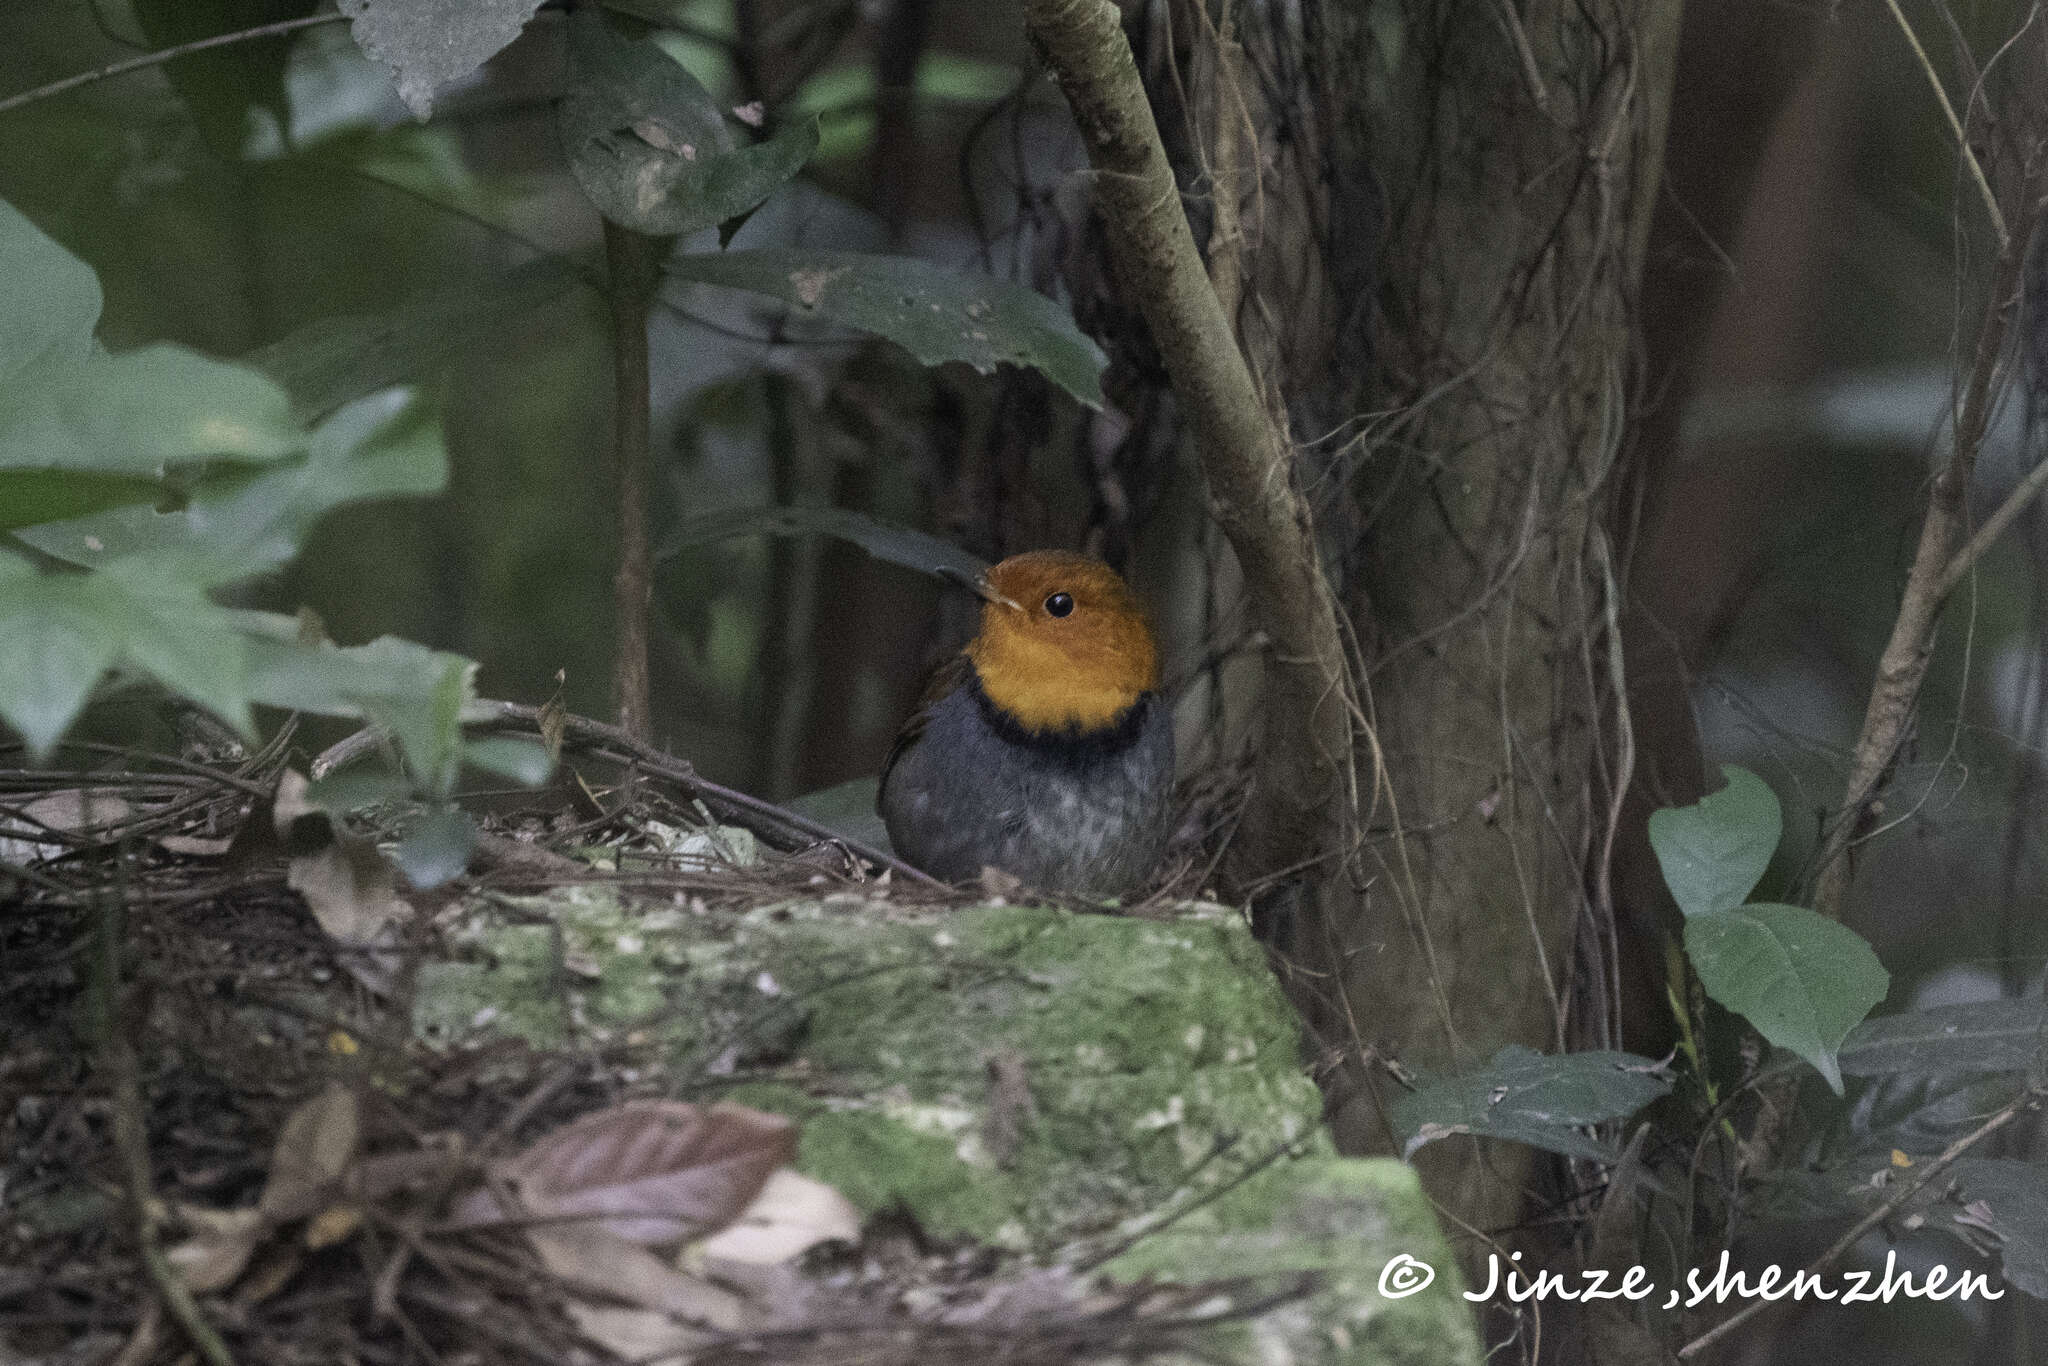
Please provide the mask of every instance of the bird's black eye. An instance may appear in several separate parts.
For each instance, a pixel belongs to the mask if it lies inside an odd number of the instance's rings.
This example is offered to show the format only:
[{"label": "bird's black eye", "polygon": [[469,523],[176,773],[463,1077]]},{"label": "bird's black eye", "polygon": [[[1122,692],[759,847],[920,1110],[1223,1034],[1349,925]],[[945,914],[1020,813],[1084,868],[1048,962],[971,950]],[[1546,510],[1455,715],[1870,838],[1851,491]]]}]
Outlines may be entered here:
[{"label": "bird's black eye", "polygon": [[1074,609],[1074,601],[1070,594],[1063,592],[1057,592],[1047,598],[1044,605],[1047,612],[1056,619],[1068,616]]}]

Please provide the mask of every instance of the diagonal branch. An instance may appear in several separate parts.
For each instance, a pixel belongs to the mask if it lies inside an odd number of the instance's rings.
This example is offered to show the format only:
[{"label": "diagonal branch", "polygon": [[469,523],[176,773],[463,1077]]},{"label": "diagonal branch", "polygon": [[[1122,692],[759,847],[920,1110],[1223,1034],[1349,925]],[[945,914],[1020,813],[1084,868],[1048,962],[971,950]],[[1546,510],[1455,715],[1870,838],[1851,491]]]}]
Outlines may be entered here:
[{"label": "diagonal branch", "polygon": [[1256,794],[1233,852],[1240,880],[1312,863],[1333,849],[1351,754],[1349,686],[1335,600],[1316,554],[1308,508],[1292,481],[1293,447],[1282,419],[1265,403],[1194,242],[1178,189],[1115,4],[1107,0],[1025,0],[1026,28],[1067,95],[1094,166],[1093,187],[1120,286],[1145,319],[1197,439],[1212,512],[1240,562],[1253,611],[1271,639],[1262,702],[1266,737],[1257,757]]},{"label": "diagonal branch", "polygon": [[326,13],[280,21],[191,41],[71,76],[0,99],[0,114],[97,82],[153,67],[196,52],[278,36],[302,29],[345,21],[349,17],[340,13]]}]

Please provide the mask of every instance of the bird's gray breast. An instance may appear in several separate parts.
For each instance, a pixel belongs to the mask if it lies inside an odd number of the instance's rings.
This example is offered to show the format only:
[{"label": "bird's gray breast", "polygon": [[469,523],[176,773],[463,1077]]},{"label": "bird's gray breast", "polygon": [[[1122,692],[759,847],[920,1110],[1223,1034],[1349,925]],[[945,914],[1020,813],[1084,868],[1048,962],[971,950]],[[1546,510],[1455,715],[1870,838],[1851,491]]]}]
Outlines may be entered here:
[{"label": "bird's gray breast", "polygon": [[881,793],[882,814],[897,852],[935,876],[951,881],[968,881],[992,865],[1044,890],[1108,893],[1128,891],[1152,869],[1167,839],[1174,760],[1170,711],[1157,697],[1145,695],[1125,722],[1105,733],[1082,736],[1037,736],[1007,724],[972,684],[946,695],[933,706],[922,734],[898,759]]}]

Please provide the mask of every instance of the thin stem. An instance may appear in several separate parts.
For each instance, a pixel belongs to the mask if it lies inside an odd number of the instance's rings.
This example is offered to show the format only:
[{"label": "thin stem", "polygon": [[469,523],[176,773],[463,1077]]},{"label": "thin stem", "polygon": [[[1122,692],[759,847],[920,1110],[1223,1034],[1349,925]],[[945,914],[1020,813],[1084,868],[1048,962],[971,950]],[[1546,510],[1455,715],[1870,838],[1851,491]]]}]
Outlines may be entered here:
[{"label": "thin stem", "polygon": [[[1903,1208],[1915,1195],[1967,1152],[2040,1101],[2042,1093],[2031,1086],[1969,1134],[1957,1140],[1931,1161],[1914,1169],[1915,1177],[1854,1225],[1798,1274],[1809,1279],[1824,1273],[1871,1230]],[[1776,1300],[1759,1299],[1685,1345],[1677,1354],[1681,1360],[1693,1359],[1767,1308]]]},{"label": "thin stem", "polygon": [[348,16],[338,13],[327,13],[280,21],[191,41],[59,80],[0,100],[1,114],[93,83],[153,67],[195,52],[273,37],[303,29],[346,21]]},{"label": "thin stem", "polygon": [[1910,47],[1936,97],[1962,157],[1982,198],[2002,250],[2010,250],[2010,233],[1999,205],[1981,164],[1969,144],[1964,127],[1926,51],[1896,0],[1885,0],[1885,4]]},{"label": "thin stem", "polygon": [[656,239],[606,220],[603,229],[608,270],[615,385],[613,454],[618,504],[619,559],[614,581],[616,651],[613,681],[619,728],[644,742],[652,738],[649,668],[649,624],[652,576],[646,511],[652,476],[648,311],[658,277],[658,261],[664,247]]}]

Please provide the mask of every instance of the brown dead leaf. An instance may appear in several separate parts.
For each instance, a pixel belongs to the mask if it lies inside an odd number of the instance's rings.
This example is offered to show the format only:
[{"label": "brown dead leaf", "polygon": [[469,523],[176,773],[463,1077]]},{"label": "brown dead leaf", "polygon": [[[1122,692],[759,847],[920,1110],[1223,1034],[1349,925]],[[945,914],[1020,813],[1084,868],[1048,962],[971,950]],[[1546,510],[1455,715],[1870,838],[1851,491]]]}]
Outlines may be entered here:
[{"label": "brown dead leaf", "polygon": [[858,1244],[861,1236],[860,1212],[835,1188],[785,1167],[774,1172],[752,1203],[734,1221],[710,1237],[692,1246],[691,1251],[710,1260],[774,1266],[789,1262],[816,1246],[835,1241]]},{"label": "brown dead leaf", "polygon": [[359,1207],[347,1204],[335,1204],[327,1207],[309,1221],[304,1234],[304,1244],[309,1251],[317,1251],[342,1242],[351,1237],[363,1222],[363,1213]]},{"label": "brown dead leaf", "polygon": [[189,857],[213,858],[225,855],[232,844],[231,838],[221,836],[216,838],[178,835],[166,835],[157,838],[156,844],[167,852]]},{"label": "brown dead leaf", "polygon": [[310,1216],[324,1207],[355,1155],[360,1139],[360,1114],[354,1091],[338,1081],[295,1109],[285,1123],[274,1147],[269,1177],[257,1209],[275,1224]]},{"label": "brown dead leaf", "polygon": [[258,1209],[217,1210],[194,1206],[178,1206],[179,1217],[193,1232],[192,1237],[165,1250],[165,1257],[186,1287],[195,1293],[208,1293],[226,1288],[241,1275],[255,1249],[269,1230],[269,1223]]},{"label": "brown dead leaf", "polygon": [[[652,1100],[630,1102],[589,1114],[541,1138],[518,1155],[495,1166],[495,1175],[516,1192],[524,1213],[546,1217],[581,1214],[599,1216],[610,1233],[640,1244],[660,1245],[717,1230],[747,1208],[771,1176],[795,1157],[798,1126],[782,1117],[730,1103],[704,1107],[684,1102]],[[492,1192],[479,1189],[459,1204],[454,1215],[457,1224],[497,1222],[504,1217]]]},{"label": "brown dead leaf", "polygon": [[107,789],[71,788],[47,792],[9,811],[0,813],[0,861],[26,865],[59,854],[69,845],[55,834],[88,836],[130,820],[135,813],[129,802]]},{"label": "brown dead leaf", "polygon": [[606,1297],[723,1332],[741,1332],[749,1322],[749,1308],[744,1298],[703,1278],[677,1270],[650,1251],[613,1234],[597,1222],[556,1224],[527,1228],[525,1234],[549,1271],[581,1298]]}]

